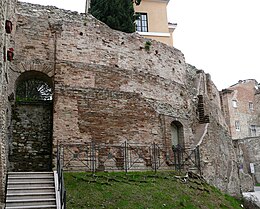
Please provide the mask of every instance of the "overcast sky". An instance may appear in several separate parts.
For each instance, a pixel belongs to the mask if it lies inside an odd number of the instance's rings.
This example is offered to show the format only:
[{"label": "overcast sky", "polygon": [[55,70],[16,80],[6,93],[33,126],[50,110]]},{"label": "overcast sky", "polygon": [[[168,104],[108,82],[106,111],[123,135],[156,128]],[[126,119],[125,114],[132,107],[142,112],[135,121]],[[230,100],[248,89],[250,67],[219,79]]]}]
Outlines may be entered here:
[{"label": "overcast sky", "polygon": [[[211,75],[213,81],[220,90],[236,83],[238,80],[249,79],[253,78],[260,82],[260,62],[259,58],[260,52],[260,0],[174,0],[170,0],[168,7],[168,18],[170,22],[177,23],[178,25],[174,33],[174,45],[184,53],[187,62],[203,70]],[[85,0],[21,0],[28,2],[55,6],[80,12],[84,12]]]}]

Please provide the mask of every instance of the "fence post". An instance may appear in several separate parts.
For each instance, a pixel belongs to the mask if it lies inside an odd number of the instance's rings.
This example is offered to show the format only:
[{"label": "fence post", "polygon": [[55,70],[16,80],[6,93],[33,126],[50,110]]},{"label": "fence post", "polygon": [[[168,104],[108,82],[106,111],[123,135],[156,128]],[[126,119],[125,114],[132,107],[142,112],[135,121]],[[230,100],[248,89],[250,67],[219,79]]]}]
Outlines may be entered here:
[{"label": "fence post", "polygon": [[127,157],[128,157],[127,152],[127,141],[125,141],[124,144],[124,163],[125,171],[127,174],[128,168],[127,169],[128,165],[127,162],[128,164]]},{"label": "fence post", "polygon": [[198,169],[198,149],[197,151],[198,147],[197,146],[194,150],[195,161],[195,165]]},{"label": "fence post", "polygon": [[92,140],[90,148],[91,158],[91,167],[92,173],[95,173],[95,164],[96,160],[95,155],[95,145],[93,141]]},{"label": "fence post", "polygon": [[177,147],[178,152],[177,150],[178,154],[178,168],[180,172],[181,170],[182,164],[181,160],[182,162],[182,155],[183,157],[182,148],[178,143],[178,149]]},{"label": "fence post", "polygon": [[175,170],[177,170],[177,160],[176,149],[174,145],[173,144],[172,149],[174,153],[174,160]]},{"label": "fence post", "polygon": [[156,145],[154,141],[153,146],[154,160],[154,170],[156,174],[157,170],[157,164],[156,157],[157,159],[156,150]]},{"label": "fence post", "polygon": [[199,170],[200,175],[201,175],[201,171],[200,162],[200,151],[199,147],[200,146],[196,147],[197,161],[197,166]]}]

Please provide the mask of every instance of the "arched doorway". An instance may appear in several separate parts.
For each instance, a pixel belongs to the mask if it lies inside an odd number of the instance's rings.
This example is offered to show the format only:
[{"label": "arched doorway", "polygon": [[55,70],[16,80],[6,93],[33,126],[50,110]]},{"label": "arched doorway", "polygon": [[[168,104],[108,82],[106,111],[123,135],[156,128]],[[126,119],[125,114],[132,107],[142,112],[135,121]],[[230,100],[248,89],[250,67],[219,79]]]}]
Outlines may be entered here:
[{"label": "arched doorway", "polygon": [[176,171],[177,170],[181,170],[184,165],[183,163],[184,145],[184,140],[183,125],[178,121],[173,121],[171,124],[171,138],[172,148],[174,156],[174,162]]},{"label": "arched doorway", "polygon": [[171,138],[172,146],[176,147],[178,146],[182,146],[180,147],[184,148],[184,142],[183,125],[178,121],[173,121],[171,124]]},{"label": "arched doorway", "polygon": [[12,133],[9,150],[9,171],[50,171],[52,168],[52,121],[53,109],[52,104],[53,90],[52,79],[43,73],[34,71],[24,72],[17,80],[16,85],[15,103],[12,109]]}]

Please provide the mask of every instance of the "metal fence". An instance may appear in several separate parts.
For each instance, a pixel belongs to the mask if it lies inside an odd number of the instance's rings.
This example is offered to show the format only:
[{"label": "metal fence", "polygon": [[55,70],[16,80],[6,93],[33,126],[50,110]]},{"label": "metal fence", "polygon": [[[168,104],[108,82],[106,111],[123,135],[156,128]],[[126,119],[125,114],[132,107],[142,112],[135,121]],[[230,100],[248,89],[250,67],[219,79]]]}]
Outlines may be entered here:
[{"label": "metal fence", "polygon": [[168,147],[161,144],[152,143],[150,144],[137,144],[125,142],[117,145],[105,144],[98,144],[91,142],[93,143],[71,144],[60,144],[59,147],[61,154],[62,162],[64,171],[87,171],[91,172],[104,171],[143,171],[172,170],[186,171],[192,169],[200,173],[200,158],[199,147],[192,149],[186,149],[180,146],[172,147]]},{"label": "metal fence", "polygon": [[60,209],[66,209],[66,191],[64,182],[63,169],[61,163],[61,157],[60,148],[58,145],[57,150],[57,154],[56,158],[57,162],[57,166],[58,182],[58,188],[57,188],[59,192],[59,195]]}]

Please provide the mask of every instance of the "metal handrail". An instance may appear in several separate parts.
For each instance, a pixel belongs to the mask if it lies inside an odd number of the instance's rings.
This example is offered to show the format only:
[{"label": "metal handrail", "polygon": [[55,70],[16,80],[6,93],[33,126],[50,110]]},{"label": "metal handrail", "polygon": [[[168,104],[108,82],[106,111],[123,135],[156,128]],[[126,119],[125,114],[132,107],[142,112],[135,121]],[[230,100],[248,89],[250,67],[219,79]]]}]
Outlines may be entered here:
[{"label": "metal handrail", "polygon": [[57,149],[57,166],[58,182],[58,190],[60,195],[59,200],[60,198],[60,203],[61,209],[66,209],[66,190],[64,184],[64,179],[62,166],[61,161],[60,155],[61,156],[60,152],[60,148],[58,144]]},{"label": "metal handrail", "polygon": [[6,177],[5,186],[5,191],[4,202],[6,205],[7,194],[8,180],[8,173],[6,173]]}]

